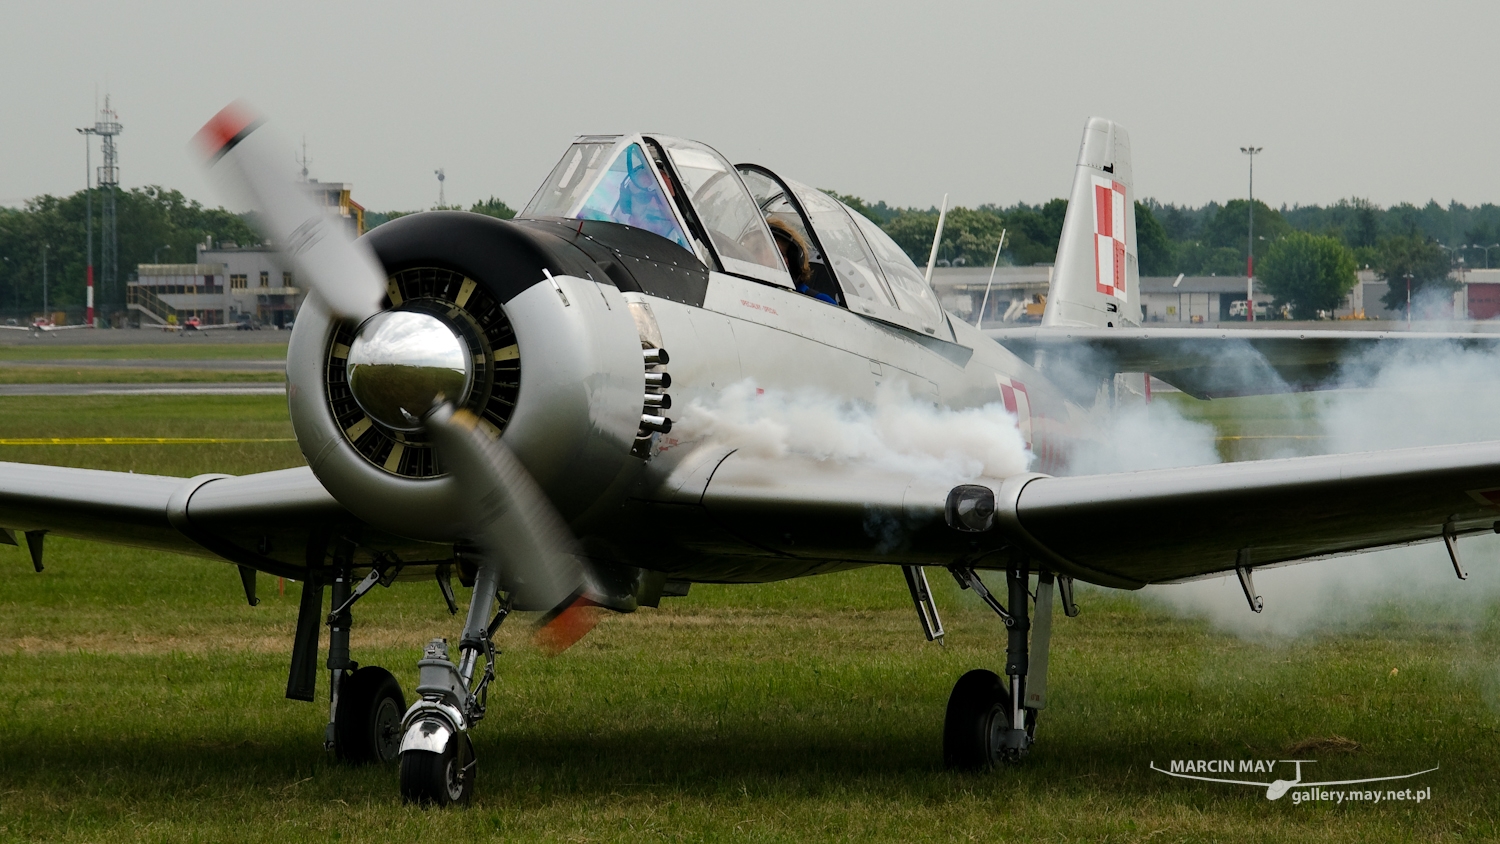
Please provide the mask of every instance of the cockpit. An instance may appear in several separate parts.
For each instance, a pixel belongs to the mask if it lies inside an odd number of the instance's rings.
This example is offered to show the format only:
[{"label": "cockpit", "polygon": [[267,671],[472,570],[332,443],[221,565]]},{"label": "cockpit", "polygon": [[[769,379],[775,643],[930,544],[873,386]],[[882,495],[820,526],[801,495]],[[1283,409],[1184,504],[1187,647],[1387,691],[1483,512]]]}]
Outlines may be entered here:
[{"label": "cockpit", "polygon": [[838,307],[933,336],[952,340],[951,330],[930,285],[900,247],[873,222],[826,193],[781,177],[763,166],[748,164],[733,166],[714,149],[697,142],[660,135],[579,136],[518,217],[609,221],[652,232],[687,250],[710,269],[801,292]]}]

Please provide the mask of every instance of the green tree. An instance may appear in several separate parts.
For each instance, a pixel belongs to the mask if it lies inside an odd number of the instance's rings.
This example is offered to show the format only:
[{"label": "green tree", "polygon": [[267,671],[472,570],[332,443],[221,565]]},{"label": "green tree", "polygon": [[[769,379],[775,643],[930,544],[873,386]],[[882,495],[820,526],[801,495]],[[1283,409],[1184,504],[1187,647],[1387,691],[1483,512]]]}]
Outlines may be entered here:
[{"label": "green tree", "polygon": [[[1239,251],[1242,274],[1248,233],[1247,200],[1237,200],[1227,202],[1204,228],[1202,240],[1208,246],[1218,248],[1231,248]],[[1254,254],[1257,261],[1264,257],[1270,244],[1291,231],[1291,227],[1280,213],[1257,200],[1254,211],[1254,224],[1256,240]]]},{"label": "green tree", "polygon": [[934,212],[908,211],[897,216],[882,226],[883,230],[901,247],[912,260],[920,266],[926,261],[936,227],[938,214]]},{"label": "green tree", "polygon": [[1245,269],[1243,251],[1228,247],[1211,247],[1199,241],[1191,241],[1173,244],[1173,257],[1176,271],[1187,275],[1222,276],[1243,275]]},{"label": "green tree", "polygon": [[1140,202],[1135,202],[1137,244],[1140,275],[1145,276],[1165,275],[1171,273],[1174,262],[1170,241],[1163,226],[1157,221],[1150,208]]},{"label": "green tree", "polygon": [[1408,292],[1408,276],[1410,281],[1410,295],[1413,302],[1422,294],[1451,293],[1457,289],[1457,283],[1449,278],[1451,263],[1446,253],[1436,242],[1419,234],[1414,233],[1385,238],[1378,245],[1378,262],[1375,266],[1376,272],[1389,286],[1382,300],[1386,307],[1395,310],[1406,308]]},{"label": "green tree", "polygon": [[379,226],[391,221],[411,214],[418,213],[417,211],[408,211],[394,210],[379,212],[366,210],[365,214],[366,232],[370,231]]},{"label": "green tree", "polygon": [[[245,219],[222,208],[209,209],[175,191],[155,185],[116,192],[119,273],[115,289],[107,289],[97,273],[101,265],[103,198],[96,194],[93,204],[96,281],[96,301],[104,310],[124,305],[124,285],[142,263],[164,262],[189,263],[196,259],[196,246],[209,237],[220,243],[255,244],[260,240]],[[0,209],[0,308],[25,311],[41,308],[42,300],[41,252],[47,244],[48,304],[66,307],[82,305],[85,297],[87,204],[85,191],[65,197],[47,195],[31,198],[22,209]]]},{"label": "green tree", "polygon": [[1016,265],[1026,266],[1051,263],[1055,260],[1069,201],[1062,198],[1056,198],[1040,206],[1019,205],[1001,212],[1002,217],[1009,232],[1007,237],[1008,249]]},{"label": "green tree", "polygon": [[1291,232],[1271,245],[1257,275],[1263,288],[1273,296],[1276,307],[1289,306],[1294,319],[1315,319],[1320,311],[1331,312],[1339,306],[1357,282],[1354,253],[1336,237],[1316,235],[1304,232]]},{"label": "green tree", "polygon": [[[878,225],[887,221],[873,210],[864,200],[857,196],[841,194],[835,191],[823,189],[823,192],[833,197]],[[929,243],[931,236],[929,232]]]},{"label": "green tree", "polygon": [[507,220],[514,218],[517,212],[501,200],[492,196],[484,201],[474,203],[468,210],[472,212]]},{"label": "green tree", "polygon": [[[992,210],[955,207],[947,212],[937,258],[960,264],[975,266],[988,266],[994,259],[1002,233],[1008,226],[1002,215]],[[929,257],[939,214],[929,211],[906,211],[881,226],[918,266],[924,266]],[[1007,235],[1007,242],[1014,249],[1014,231]]]}]

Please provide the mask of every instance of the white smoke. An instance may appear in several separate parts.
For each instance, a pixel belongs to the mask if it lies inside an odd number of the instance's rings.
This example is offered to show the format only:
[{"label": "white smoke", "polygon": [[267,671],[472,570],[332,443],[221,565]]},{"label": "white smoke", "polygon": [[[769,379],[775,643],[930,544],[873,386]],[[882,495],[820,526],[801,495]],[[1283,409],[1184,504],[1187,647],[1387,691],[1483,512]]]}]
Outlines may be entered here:
[{"label": "white smoke", "polygon": [[[711,399],[691,401],[677,424],[688,439],[724,443],[751,457],[773,459],[793,456],[856,464],[953,484],[1027,471],[1032,461],[1011,414],[999,403],[966,410],[945,409],[911,396],[903,385],[891,382],[878,390],[873,404],[838,398],[824,391],[762,389],[749,379],[732,385]],[[1417,614],[1461,624],[1483,618],[1482,609],[1500,599],[1500,568],[1486,565],[1500,553],[1500,536],[1460,539],[1470,579],[1458,581],[1441,543],[1430,543],[1255,571],[1255,586],[1266,602],[1263,614],[1251,613],[1234,575],[1143,590],[1144,599],[1235,633],[1255,637],[1290,637]],[[1258,456],[1348,452],[1500,439],[1500,355],[1449,348],[1413,351],[1397,343],[1348,363],[1336,390],[1286,398],[1307,414],[1305,430],[1318,438],[1267,447]],[[1126,402],[1100,418],[1101,439],[1078,446],[1068,457],[1069,474],[1120,472],[1219,463],[1216,428],[1181,414],[1177,401]],[[1266,366],[1247,358],[1247,350],[1227,344],[1224,353],[1247,378],[1261,378]],[[1254,409],[1276,399],[1215,399],[1228,414],[1238,407]]]},{"label": "white smoke", "polygon": [[1374,351],[1346,365],[1340,391],[1315,396],[1316,415],[1327,438],[1326,452],[1339,453],[1500,439],[1500,355],[1483,351],[1464,351],[1451,345],[1417,351],[1397,347],[1392,351]]},{"label": "white smoke", "polygon": [[[1486,536],[1461,539],[1459,545],[1471,579],[1458,581],[1442,543],[1428,543],[1255,571],[1254,584],[1266,602],[1263,614],[1250,613],[1237,578],[1232,575],[1192,583],[1146,588],[1145,598],[1187,615],[1205,618],[1218,627],[1246,636],[1291,636],[1358,625],[1414,613],[1458,623],[1483,618],[1482,609],[1500,599],[1500,569],[1487,565],[1500,551],[1500,537]],[[1284,446],[1265,455],[1353,452],[1500,439],[1500,355],[1486,351],[1465,351],[1456,346],[1426,347],[1403,346],[1399,340],[1345,364],[1336,389],[1289,399],[1305,409],[1307,429],[1319,438],[1302,442],[1294,449]],[[1136,468],[1164,468],[1202,459],[1202,441],[1182,437],[1181,448],[1173,450],[1174,435],[1149,436]],[[1150,406],[1166,432],[1201,424],[1180,417],[1167,402]],[[1230,404],[1268,401],[1264,399],[1226,400]],[[1126,408],[1124,419],[1138,413],[1139,408]]]},{"label": "white smoke", "polygon": [[1068,473],[1073,475],[1110,473],[1211,464],[1221,462],[1216,446],[1217,431],[1211,425],[1185,418],[1174,405],[1166,402],[1132,403],[1116,407],[1102,426],[1104,434],[1100,439],[1081,441],[1070,451],[1067,461]]},{"label": "white smoke", "polygon": [[1145,588],[1145,599],[1186,616],[1204,618],[1216,627],[1249,638],[1291,638],[1319,632],[1344,630],[1374,623],[1414,618],[1461,627],[1483,626],[1490,616],[1485,610],[1500,598],[1500,570],[1491,563],[1500,552],[1500,537],[1489,535],[1459,540],[1460,550],[1470,579],[1459,581],[1441,543],[1427,543],[1256,571],[1253,575],[1254,586],[1264,601],[1263,613],[1252,613],[1235,574],[1190,583]]},{"label": "white smoke", "polygon": [[751,379],[733,384],[708,401],[693,400],[678,423],[686,437],[737,447],[744,456],[761,458],[806,457],[824,461],[847,462],[927,479],[960,484],[982,476],[1000,478],[1028,470],[1031,459],[1013,416],[1000,403],[960,410],[944,408],[913,398],[903,383],[888,382],[877,389],[873,404],[838,398],[823,391],[762,389]]}]

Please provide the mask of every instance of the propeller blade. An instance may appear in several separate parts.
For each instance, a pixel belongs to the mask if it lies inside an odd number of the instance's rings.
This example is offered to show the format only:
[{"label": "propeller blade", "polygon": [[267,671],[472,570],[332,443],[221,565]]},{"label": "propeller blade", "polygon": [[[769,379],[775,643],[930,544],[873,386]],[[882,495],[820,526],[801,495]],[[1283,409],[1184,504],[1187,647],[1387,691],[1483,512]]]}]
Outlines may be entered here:
[{"label": "propeller blade", "polygon": [[291,147],[283,144],[264,125],[264,119],[239,101],[222,109],[195,136],[194,143],[205,157],[211,178],[223,192],[254,209],[261,233],[289,258],[299,279],[310,285],[335,314],[359,322],[378,312],[387,282],[380,263],[368,247],[358,242],[346,225],[317,204],[293,178]]},{"label": "propeller blade", "polygon": [[598,622],[598,605],[589,596],[597,594],[570,530],[534,479],[505,444],[481,431],[476,415],[443,402],[423,420],[442,463],[463,488],[467,509],[462,520],[470,526],[468,539],[479,547],[486,564],[499,565],[501,588],[510,593],[516,609],[547,610],[534,637],[538,645],[556,654],[580,640]]}]

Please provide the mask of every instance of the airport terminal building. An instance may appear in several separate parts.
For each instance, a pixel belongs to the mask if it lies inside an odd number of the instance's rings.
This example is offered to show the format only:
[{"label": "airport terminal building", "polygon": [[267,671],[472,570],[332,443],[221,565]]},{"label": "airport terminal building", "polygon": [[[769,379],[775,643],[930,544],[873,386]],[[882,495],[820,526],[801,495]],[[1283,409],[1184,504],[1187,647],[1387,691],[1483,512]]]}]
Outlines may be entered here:
[{"label": "airport terminal building", "polygon": [[[963,267],[936,267],[932,281],[946,310],[973,324],[983,304],[985,327],[1040,322],[1053,270],[1050,265],[1023,267],[998,267],[990,283],[991,268]],[[1245,276],[1147,276],[1140,279],[1142,318],[1144,324],[1208,324],[1244,321],[1243,303],[1246,297]],[[1500,269],[1466,270],[1452,279],[1460,285],[1454,295],[1451,316],[1443,303],[1441,315],[1425,312],[1418,319],[1486,320],[1500,317]],[[1405,307],[1390,309],[1382,303],[1389,286],[1368,268],[1357,272],[1357,283],[1341,306],[1331,316],[1335,319],[1405,320]],[[1270,302],[1270,296],[1257,286],[1255,296],[1257,303]]]},{"label": "airport terminal building", "polygon": [[[288,328],[306,295],[273,244],[242,246],[232,243],[216,244],[211,241],[198,245],[195,264],[140,264],[135,278],[127,283],[127,304],[132,323],[147,326],[179,325],[194,317],[203,325],[246,323],[258,327]],[[351,184],[310,181],[306,184],[316,200],[345,219],[356,237],[364,232],[364,208],[350,198]]]}]

